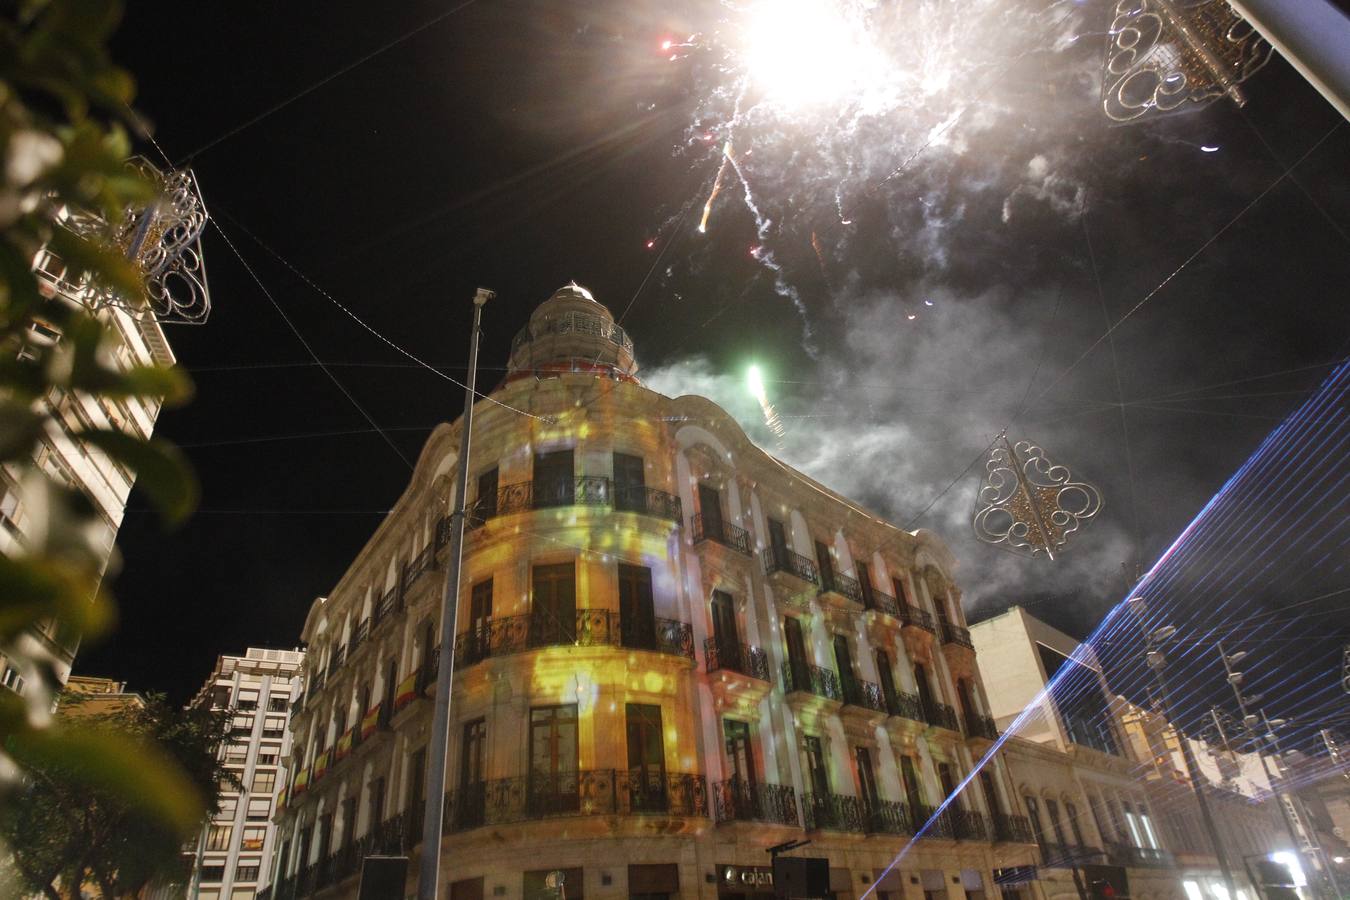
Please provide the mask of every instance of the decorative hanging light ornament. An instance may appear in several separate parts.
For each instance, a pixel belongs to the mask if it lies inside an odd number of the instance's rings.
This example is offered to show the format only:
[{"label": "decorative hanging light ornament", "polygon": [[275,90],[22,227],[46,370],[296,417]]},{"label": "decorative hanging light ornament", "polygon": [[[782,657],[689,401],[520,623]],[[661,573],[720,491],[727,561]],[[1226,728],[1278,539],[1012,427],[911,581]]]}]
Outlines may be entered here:
[{"label": "decorative hanging light ornament", "polygon": [[1050,560],[1066,545],[1071,535],[1102,510],[1103,500],[1100,490],[1092,484],[1073,480],[1069,469],[1048,459],[1042,448],[1028,441],[1011,442],[1005,431],[991,448],[985,464],[986,474],[977,493],[973,525],[977,538],[984,542],[1005,547],[1012,552],[1033,557],[1043,554]]},{"label": "decorative hanging light ornament", "polygon": [[1105,115],[1115,123],[1126,123],[1175,112],[1198,109],[1226,94],[1239,108],[1247,101],[1239,86],[1267,63],[1274,49],[1224,0],[1118,0],[1113,8],[1102,75],[1101,102]]},{"label": "decorative hanging light ornament", "polygon": [[119,307],[137,319],[154,319],[162,323],[200,324],[206,321],[210,311],[210,299],[200,239],[209,219],[195,176],[189,169],[162,171],[141,156],[128,160],[127,167],[157,186],[156,198],[144,207],[127,209],[121,221],[108,222],[100,217],[71,210],[61,223],[80,236],[117,249],[138,268],[144,280],[145,298],[128,298],[114,288],[94,283],[81,284],[79,295],[90,307]]}]

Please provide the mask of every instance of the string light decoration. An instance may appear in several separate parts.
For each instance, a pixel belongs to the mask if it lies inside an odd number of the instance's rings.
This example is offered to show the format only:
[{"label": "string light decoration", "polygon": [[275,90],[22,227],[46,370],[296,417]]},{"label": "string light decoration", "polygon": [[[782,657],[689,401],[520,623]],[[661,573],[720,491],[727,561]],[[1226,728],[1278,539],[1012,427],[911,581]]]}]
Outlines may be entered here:
[{"label": "string light decoration", "polygon": [[128,298],[115,288],[94,283],[80,284],[77,295],[92,307],[116,307],[139,319],[153,319],[161,323],[204,324],[210,313],[210,299],[200,238],[209,219],[194,173],[186,169],[163,172],[143,157],[133,157],[127,167],[157,186],[156,197],[145,207],[128,209],[120,222],[108,222],[97,216],[72,210],[62,224],[81,236],[116,249],[135,264],[144,279],[145,298]]},{"label": "string light decoration", "polygon": [[1103,68],[1101,99],[1104,114],[1115,123],[1133,122],[1151,116],[1198,109],[1225,95],[1241,107],[1247,100],[1238,86],[1267,64],[1274,49],[1224,0],[1118,0],[1114,7]]},{"label": "string light decoration", "polygon": [[1024,440],[1013,443],[1004,432],[991,448],[985,463],[986,474],[977,493],[973,525],[976,537],[983,542],[1002,546],[1015,553],[1033,557],[1043,554],[1050,560],[1066,545],[1071,535],[1102,510],[1103,500],[1100,490],[1092,484],[1074,480],[1068,468],[1050,461],[1041,447]]}]

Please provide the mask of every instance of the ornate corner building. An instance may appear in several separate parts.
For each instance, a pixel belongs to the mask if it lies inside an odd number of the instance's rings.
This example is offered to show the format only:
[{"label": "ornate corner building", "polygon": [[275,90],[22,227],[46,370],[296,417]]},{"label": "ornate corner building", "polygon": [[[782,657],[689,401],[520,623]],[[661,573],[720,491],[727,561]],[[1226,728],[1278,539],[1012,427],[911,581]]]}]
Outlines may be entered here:
[{"label": "ornate corner building", "polygon": [[[450,726],[442,889],[457,900],[553,897],[582,898],[750,898],[772,896],[770,845],[809,837],[810,855],[828,857],[833,898],[857,898],[874,885],[889,900],[968,900],[997,894],[1003,872],[1027,871],[1036,847],[1000,758],[965,780],[997,735],[964,621],[950,553],[937,535],[894,527],[758,449],[724,410],[700,396],[664,397],[639,383],[631,340],[587,291],[571,284],[540,305],[513,343],[507,377],[476,409]],[[327,597],[316,600],[304,624],[306,690],[293,715],[292,778],[281,795],[272,899],[355,896],[361,859],[372,854],[408,854],[415,874],[419,847],[451,486],[460,436],[448,423],[429,438],[405,493]],[[886,869],[915,832],[954,791],[957,796],[894,868]]]}]

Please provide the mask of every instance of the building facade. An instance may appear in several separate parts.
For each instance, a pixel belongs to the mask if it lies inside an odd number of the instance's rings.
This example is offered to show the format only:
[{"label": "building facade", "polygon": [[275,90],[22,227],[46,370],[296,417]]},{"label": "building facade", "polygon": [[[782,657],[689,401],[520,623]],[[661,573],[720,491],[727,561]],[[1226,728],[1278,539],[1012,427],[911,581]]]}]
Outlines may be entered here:
[{"label": "building facade", "polygon": [[[93,538],[105,566],[111,554],[135,477],[132,471],[93,448],[70,438],[73,432],[92,428],[124,430],[142,439],[152,434],[161,406],[159,399],[146,397],[98,397],[53,389],[41,402],[50,418],[36,453],[36,466],[59,483],[78,489],[91,501],[101,527]],[[157,317],[134,314],[118,306],[89,307],[89,286],[69,280],[64,262],[46,248],[37,253],[33,266],[44,294],[75,306],[85,307],[112,334],[111,361],[122,372],[136,366],[173,364],[175,360]],[[24,660],[46,660],[61,685],[69,678],[80,636],[58,621],[48,620],[17,638],[16,654],[8,656],[0,648],[0,686],[21,693],[38,675]],[[23,547],[26,534],[45,529],[46,523],[33,520],[38,512],[25,506],[18,485],[19,471],[11,464],[0,465],[0,554],[16,554]],[[37,320],[24,339],[31,344],[51,345],[61,340],[57,328]]]},{"label": "building facade", "polygon": [[[750,898],[772,895],[769,846],[809,837],[810,855],[829,858],[831,896],[851,900],[873,886],[893,900],[965,900],[990,896],[1034,861],[1034,843],[1002,761],[990,763],[934,817],[997,736],[962,613],[952,557],[937,535],[894,527],[756,448],[726,412],[701,397],[665,398],[638,383],[631,341],[586,290],[569,285],[541,305],[515,340],[505,382],[477,405],[450,725],[442,895],[458,898]],[[432,433],[404,495],[327,597],[315,601],[305,624],[307,690],[293,721],[292,777],[284,799],[272,898],[355,896],[360,859],[369,854],[409,854],[412,889],[418,857],[448,518],[459,439],[458,422]]]},{"label": "building facade", "polygon": [[[275,849],[276,829],[272,821],[278,789],[288,781],[285,761],[291,750],[291,738],[288,726],[292,702],[301,690],[302,651],[248,648],[242,656],[223,655],[191,704],[232,712],[231,732],[222,752],[224,761],[240,786],[223,789],[218,811],[206,824],[195,848],[191,885],[198,900],[252,900],[256,897]],[[161,896],[183,896],[182,889],[162,891]]]},{"label": "building facade", "polygon": [[[1177,732],[1160,714],[1148,712],[1111,693],[1094,653],[1069,636],[1016,607],[971,627],[971,636],[989,681],[990,702],[999,728],[1015,725],[1017,736],[1004,746],[1008,767],[1023,801],[1042,850],[1042,881],[1048,899],[1082,897],[1085,866],[1111,865],[1126,871],[1131,897],[1137,900],[1229,900],[1213,847],[1206,836],[1181,755]],[[1261,794],[1259,760],[1231,757],[1192,740],[1239,893],[1246,899],[1256,896],[1245,860],[1268,857],[1290,845],[1280,829],[1277,807]]]}]

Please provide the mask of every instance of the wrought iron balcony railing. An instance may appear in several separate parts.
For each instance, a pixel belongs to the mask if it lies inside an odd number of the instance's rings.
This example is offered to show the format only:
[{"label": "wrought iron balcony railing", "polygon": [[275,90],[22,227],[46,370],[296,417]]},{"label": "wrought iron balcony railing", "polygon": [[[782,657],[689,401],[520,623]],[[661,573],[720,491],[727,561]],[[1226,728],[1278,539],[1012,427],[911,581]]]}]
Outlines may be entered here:
[{"label": "wrought iron balcony railing", "polygon": [[854,578],[836,572],[828,575],[822,579],[821,587],[822,593],[834,593],[860,605],[864,602],[860,583]]},{"label": "wrought iron balcony railing", "polygon": [[950,705],[937,701],[929,701],[923,708],[924,719],[928,724],[959,732],[958,718],[954,709]]},{"label": "wrought iron balcony railing", "polygon": [[964,716],[965,732],[970,737],[976,737],[993,741],[999,739],[999,733],[994,721],[991,717],[985,716],[968,710]]},{"label": "wrought iron balcony railing", "polygon": [[398,585],[390,586],[375,605],[372,615],[372,628],[377,626],[396,611],[401,606]]},{"label": "wrought iron balcony railing", "polygon": [[348,655],[350,655],[369,637],[371,624],[370,619],[365,619],[357,624],[349,639],[348,650]]},{"label": "wrought iron balcony railing", "polygon": [[1069,868],[1100,863],[1104,855],[1100,849],[1081,845],[1065,844],[1054,842],[1043,842],[1039,845],[1042,857],[1042,865],[1048,868]]},{"label": "wrought iron balcony railing", "polygon": [[978,811],[959,809],[954,805],[947,810],[952,826],[953,834],[958,840],[981,841],[991,840],[987,821],[984,815]]},{"label": "wrought iron balcony railing", "polygon": [[534,774],[472,783],[447,794],[445,821],[447,830],[460,831],[485,826],[528,821],[540,818],[575,815],[658,815],[704,817],[708,815],[706,783],[701,775],[630,769],[600,769]]},{"label": "wrought iron balcony railing", "polygon": [[346,656],[346,645],[338,644],[334,649],[331,655],[327,668],[327,676],[332,677],[341,668]]},{"label": "wrought iron balcony railing", "polygon": [[866,829],[869,834],[883,834],[906,835],[912,834],[914,828],[908,807],[902,802],[883,800],[873,800],[866,803],[867,824]]},{"label": "wrought iron balcony railing", "polygon": [[715,821],[719,823],[730,821],[748,821],[765,822],[800,827],[795,795],[792,786],[753,782],[737,777],[713,785],[713,808]]},{"label": "wrought iron balcony railing", "polygon": [[1031,844],[1035,842],[1029,819],[1025,816],[996,813],[993,818],[993,828],[995,840],[1002,842]]},{"label": "wrought iron balcony railing", "polygon": [[629,353],[633,352],[633,342],[622,327],[603,317],[583,312],[573,311],[559,316],[526,325],[513,337],[511,349],[512,354],[529,341],[551,334],[586,334],[602,338],[618,345]]},{"label": "wrought iron balcony railing", "polygon": [[770,546],[764,549],[764,566],[766,575],[771,575],[777,572],[783,572],[814,585],[819,584],[816,566],[812,560],[787,548]]},{"label": "wrought iron balcony railing", "polygon": [[864,594],[864,608],[874,610],[887,614],[897,618],[901,618],[900,606],[896,598],[874,588]]},{"label": "wrought iron balcony railing", "polygon": [[886,710],[889,715],[906,718],[918,722],[925,721],[920,700],[918,695],[897,691],[885,698],[886,702]]},{"label": "wrought iron balcony railing", "polygon": [[716,638],[706,638],[705,644],[706,669],[709,673],[721,670],[728,670],[766,682],[771,680],[768,657],[764,650],[744,644],[720,641]]},{"label": "wrought iron balcony railing", "polygon": [[937,838],[954,839],[955,835],[948,809],[938,814],[934,808],[923,805],[915,805],[911,807],[913,815],[913,823],[916,830],[924,828],[924,836]]},{"label": "wrought iron balcony railing", "polygon": [[973,644],[971,640],[969,630],[952,622],[944,616],[940,618],[942,642],[973,649]]},{"label": "wrought iron balcony railing", "polygon": [[917,627],[935,634],[936,628],[932,615],[921,608],[909,603],[899,603],[899,615],[902,625],[908,625]]},{"label": "wrought iron balcony railing", "polygon": [[706,520],[701,513],[692,517],[693,533],[693,541],[695,545],[705,541],[711,541],[728,547],[748,557],[752,554],[749,531],[719,519]]},{"label": "wrought iron balcony railing", "polygon": [[840,680],[843,703],[847,706],[852,706],[879,712],[886,712],[886,705],[879,685],[851,677],[841,677]]},{"label": "wrought iron balcony railing", "polygon": [[1112,865],[1128,867],[1172,867],[1176,861],[1170,852],[1161,849],[1135,847],[1121,842],[1108,841],[1106,847],[1107,862]]},{"label": "wrought iron balcony railing", "polygon": [[805,829],[809,831],[820,830],[829,830],[862,833],[867,831],[867,815],[863,804],[859,798],[850,796],[825,793],[804,792],[802,796],[802,805],[805,818]]},{"label": "wrought iron balcony railing", "polygon": [[607,476],[570,476],[563,478],[544,478],[507,485],[490,494],[478,498],[469,508],[466,526],[471,529],[479,527],[495,517],[534,510],[571,506],[610,506],[619,511],[636,512],[670,520],[679,523],[683,517],[680,498],[658,489],[632,485],[615,485]]},{"label": "wrought iron balcony railing", "polygon": [[459,664],[470,665],[491,657],[502,656],[552,646],[617,646],[694,658],[692,629],[687,623],[656,617],[650,619],[627,622],[616,611],[599,609],[578,609],[572,617],[562,620],[542,612],[519,616],[491,618],[479,627],[460,634],[456,641],[456,657]]},{"label": "wrought iron balcony railing", "polygon": [[614,490],[613,505],[617,511],[635,512],[673,521],[678,523],[682,521],[682,505],[679,497],[650,487],[630,485],[616,485]]},{"label": "wrought iron balcony railing", "polygon": [[841,693],[837,675],[832,670],[798,661],[789,660],[783,663],[783,680],[785,693],[806,692],[830,700],[841,700]]}]

